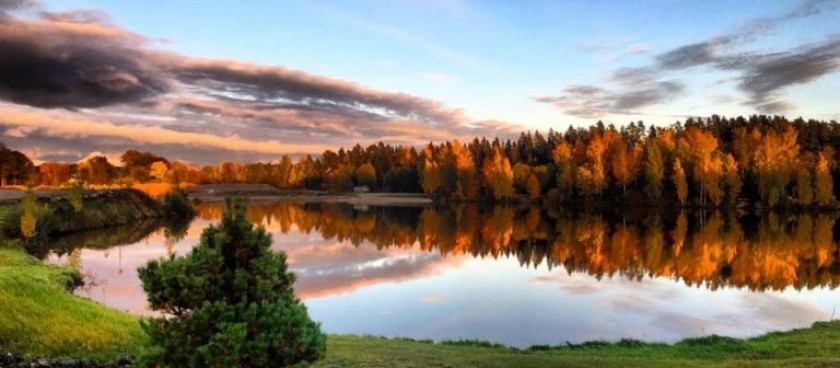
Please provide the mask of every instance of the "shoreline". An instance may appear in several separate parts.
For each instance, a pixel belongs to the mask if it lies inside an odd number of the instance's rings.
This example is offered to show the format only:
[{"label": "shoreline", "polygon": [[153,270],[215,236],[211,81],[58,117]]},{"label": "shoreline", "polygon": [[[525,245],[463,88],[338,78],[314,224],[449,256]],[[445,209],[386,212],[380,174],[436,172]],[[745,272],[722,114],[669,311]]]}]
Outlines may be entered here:
[{"label": "shoreline", "polygon": [[424,206],[434,204],[433,200],[422,195],[385,193],[369,193],[349,194],[327,195],[276,195],[244,194],[236,193],[238,194],[214,195],[196,195],[190,194],[190,198],[194,199],[201,203],[222,203],[229,197],[243,197],[247,202],[266,203],[339,203],[348,204],[356,206]]}]

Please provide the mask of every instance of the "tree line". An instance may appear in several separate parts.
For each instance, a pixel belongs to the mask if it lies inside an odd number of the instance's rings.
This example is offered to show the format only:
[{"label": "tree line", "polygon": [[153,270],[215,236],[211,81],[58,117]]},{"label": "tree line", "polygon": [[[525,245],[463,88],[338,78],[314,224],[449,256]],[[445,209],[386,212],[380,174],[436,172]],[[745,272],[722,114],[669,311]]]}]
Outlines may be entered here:
[{"label": "tree line", "polygon": [[840,126],[834,121],[807,120],[764,115],[730,118],[714,115],[708,118],[692,118],[663,127],[634,122],[619,128],[599,122],[589,127],[568,129],[564,132],[523,132],[518,139],[476,138],[468,142],[452,141],[428,144],[418,147],[379,143],[365,147],[358,145],[295,158],[285,154],[274,162],[236,163],[227,161],[201,168],[150,153],[128,150],[121,157],[121,166],[114,166],[103,155],[78,163],[47,162],[36,166],[21,153],[0,146],[0,177],[3,185],[62,185],[74,179],[90,184],[126,184],[150,182],[197,183],[267,183],[283,189],[304,189],[346,192],[357,186],[368,186],[373,191],[423,193],[440,199],[505,201],[529,198],[555,203],[625,202],[691,206],[736,206],[746,204],[773,206],[835,206],[838,189],[833,184],[840,174],[837,163],[840,153]]}]

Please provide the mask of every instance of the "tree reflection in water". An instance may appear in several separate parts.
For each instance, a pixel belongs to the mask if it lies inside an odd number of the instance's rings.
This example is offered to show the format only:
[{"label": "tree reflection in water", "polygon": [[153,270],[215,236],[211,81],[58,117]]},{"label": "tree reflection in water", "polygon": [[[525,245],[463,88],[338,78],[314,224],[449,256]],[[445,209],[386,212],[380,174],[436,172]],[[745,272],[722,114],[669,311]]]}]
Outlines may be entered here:
[{"label": "tree reflection in water", "polygon": [[[723,287],[747,288],[754,291],[779,290],[791,286],[797,289],[825,286],[835,288],[840,282],[840,266],[833,231],[837,217],[831,214],[809,214],[775,213],[739,216],[734,213],[710,212],[659,213],[640,215],[608,213],[570,213],[533,208],[495,207],[488,209],[473,205],[461,205],[445,208],[375,207],[362,211],[340,204],[277,204],[248,207],[248,217],[252,222],[278,225],[280,233],[288,233],[293,227],[305,233],[315,232],[326,239],[333,239],[358,246],[365,242],[375,244],[378,249],[418,247],[425,251],[448,255],[468,254],[474,257],[516,257],[523,267],[546,265],[550,269],[561,265],[570,272],[580,272],[600,278],[618,276],[634,279],[659,277],[674,278],[693,286],[704,286],[714,290]],[[221,206],[203,205],[199,215],[206,220],[216,220],[221,212]]]}]

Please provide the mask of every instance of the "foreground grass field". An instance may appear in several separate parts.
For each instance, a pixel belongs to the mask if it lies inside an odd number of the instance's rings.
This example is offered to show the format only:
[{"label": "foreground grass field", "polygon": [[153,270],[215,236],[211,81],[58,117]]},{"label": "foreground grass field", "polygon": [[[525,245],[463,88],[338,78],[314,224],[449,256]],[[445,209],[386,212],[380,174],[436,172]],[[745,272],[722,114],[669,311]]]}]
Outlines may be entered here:
[{"label": "foreground grass field", "polygon": [[[404,339],[387,339],[375,337],[329,336],[326,358],[312,366],[319,367],[587,367],[595,366],[640,367],[691,367],[732,366],[743,367],[840,367],[840,322],[820,322],[807,329],[773,333],[745,340],[714,336],[684,340],[672,345],[625,340],[614,343],[593,342],[563,347],[535,347],[524,351],[487,343],[466,341],[436,343]],[[74,271],[65,267],[49,266],[27,255],[14,243],[0,244],[0,353],[8,351],[33,357],[114,359],[125,354],[138,355],[147,344],[137,318],[67,293],[65,287],[72,279]]]}]

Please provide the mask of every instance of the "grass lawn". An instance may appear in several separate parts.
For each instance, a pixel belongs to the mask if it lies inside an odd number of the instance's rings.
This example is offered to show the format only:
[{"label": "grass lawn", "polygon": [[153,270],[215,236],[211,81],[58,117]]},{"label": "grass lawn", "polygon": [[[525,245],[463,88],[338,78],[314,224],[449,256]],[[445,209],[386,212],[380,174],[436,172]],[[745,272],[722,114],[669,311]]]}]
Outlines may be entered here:
[{"label": "grass lawn", "polygon": [[[330,335],[328,339],[327,356],[313,367],[571,367],[612,366],[625,368],[636,367],[709,367],[713,366],[794,367],[840,367],[840,321],[815,323],[811,328],[769,334],[746,340],[714,336],[686,340],[670,345],[626,340],[613,343],[594,342],[562,347],[536,347],[529,350],[519,350],[486,343],[468,341],[436,343],[406,339]],[[14,243],[0,244],[0,353],[9,351],[30,356],[85,358],[108,360],[127,354],[138,355],[148,342],[140,327],[138,318],[66,293],[65,286],[71,279],[74,271],[68,268],[47,265],[27,255]]]}]

